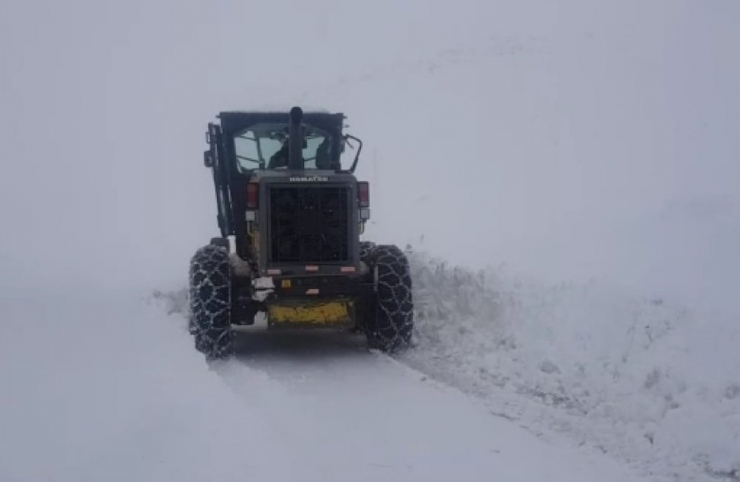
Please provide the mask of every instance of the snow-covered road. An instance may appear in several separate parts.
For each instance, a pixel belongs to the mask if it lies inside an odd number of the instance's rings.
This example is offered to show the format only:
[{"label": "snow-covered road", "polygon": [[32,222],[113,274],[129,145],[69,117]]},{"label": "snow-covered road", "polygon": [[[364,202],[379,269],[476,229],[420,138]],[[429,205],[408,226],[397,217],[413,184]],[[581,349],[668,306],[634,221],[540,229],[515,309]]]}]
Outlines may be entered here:
[{"label": "snow-covered road", "polygon": [[[320,479],[337,480],[480,480],[564,481],[583,480],[630,480],[626,473],[605,460],[588,459],[567,449],[542,442],[504,418],[494,416],[480,403],[384,356],[368,353],[360,339],[320,334],[249,334],[242,337],[242,349],[238,359],[219,372],[242,400],[275,424],[292,446],[311,448],[305,453],[296,456],[297,464]],[[252,380],[256,373],[265,379],[265,392],[254,394]]]},{"label": "snow-covered road", "polygon": [[262,480],[341,481],[491,481],[628,481],[637,479],[606,456],[539,439],[507,419],[490,414],[483,404],[383,356],[368,352],[359,338],[315,333],[306,335],[254,333],[240,335],[237,359],[208,366],[193,348],[179,315],[166,316],[160,306],[123,297],[91,297],[83,299],[5,296],[0,302],[0,435],[0,479],[10,481],[199,481]]}]

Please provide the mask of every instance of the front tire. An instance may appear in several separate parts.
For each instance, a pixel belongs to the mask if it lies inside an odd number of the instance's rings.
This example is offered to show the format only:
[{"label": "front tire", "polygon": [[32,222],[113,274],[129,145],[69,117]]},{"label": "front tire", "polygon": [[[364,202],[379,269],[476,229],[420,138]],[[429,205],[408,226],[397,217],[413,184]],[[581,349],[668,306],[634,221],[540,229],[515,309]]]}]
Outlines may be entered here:
[{"label": "front tire", "polygon": [[209,245],[201,248],[197,251],[191,260],[189,276],[190,320],[189,325],[190,331],[194,336],[196,349],[205,355],[207,359],[217,359],[229,357],[233,352],[233,343],[234,335],[231,329],[231,270],[228,251],[220,246]]},{"label": "front tire", "polygon": [[398,247],[390,245],[367,245],[366,262],[373,272],[376,279],[376,301],[373,315],[369,316],[365,329],[369,347],[386,352],[395,352],[408,348],[411,344],[414,320],[412,285],[409,264],[407,257]]}]

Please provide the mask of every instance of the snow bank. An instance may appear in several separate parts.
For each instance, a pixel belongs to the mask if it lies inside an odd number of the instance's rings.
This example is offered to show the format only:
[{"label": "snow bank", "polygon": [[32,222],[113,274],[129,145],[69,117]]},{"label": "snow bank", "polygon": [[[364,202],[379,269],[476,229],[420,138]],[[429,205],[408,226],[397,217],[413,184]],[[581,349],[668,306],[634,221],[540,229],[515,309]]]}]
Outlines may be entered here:
[{"label": "snow bank", "polygon": [[477,272],[452,266],[421,253],[411,252],[417,310],[416,349],[403,357],[407,363],[463,389],[486,397],[499,413],[536,428],[542,420],[553,429],[569,433],[579,443],[594,445],[653,474],[723,476],[736,481],[740,475],[740,328],[736,319],[719,314],[698,313],[666,299],[647,299],[602,282],[550,285],[508,273],[502,268]]}]

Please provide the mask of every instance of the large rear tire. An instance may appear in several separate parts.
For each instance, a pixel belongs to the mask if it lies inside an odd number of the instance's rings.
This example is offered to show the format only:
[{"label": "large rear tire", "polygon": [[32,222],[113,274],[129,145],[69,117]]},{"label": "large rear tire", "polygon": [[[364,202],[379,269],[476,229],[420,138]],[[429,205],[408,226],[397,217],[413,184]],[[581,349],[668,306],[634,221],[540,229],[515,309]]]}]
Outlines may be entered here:
[{"label": "large rear tire", "polygon": [[233,343],[234,335],[231,329],[231,270],[228,251],[220,246],[209,245],[201,248],[197,251],[191,260],[189,276],[190,321],[189,326],[191,332],[194,336],[196,349],[205,355],[207,359],[217,359],[229,357],[233,352]]},{"label": "large rear tire", "polygon": [[398,247],[390,245],[372,245],[368,244],[363,247],[364,259],[374,274],[376,281],[376,297],[373,315],[369,316],[365,325],[365,329],[369,347],[386,352],[395,352],[408,348],[411,344],[414,320],[412,285],[409,265],[407,257]]}]

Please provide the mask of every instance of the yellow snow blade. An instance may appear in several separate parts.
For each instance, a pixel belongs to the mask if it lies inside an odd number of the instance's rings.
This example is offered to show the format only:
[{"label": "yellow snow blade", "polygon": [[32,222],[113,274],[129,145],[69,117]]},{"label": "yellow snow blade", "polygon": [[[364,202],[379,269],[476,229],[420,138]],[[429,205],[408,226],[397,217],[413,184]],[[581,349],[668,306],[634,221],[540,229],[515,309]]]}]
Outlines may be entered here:
[{"label": "yellow snow blade", "polygon": [[269,324],[311,325],[320,326],[350,324],[353,320],[352,312],[353,304],[351,301],[334,301],[320,302],[312,301],[312,302],[300,305],[289,305],[273,304],[268,307]]}]

